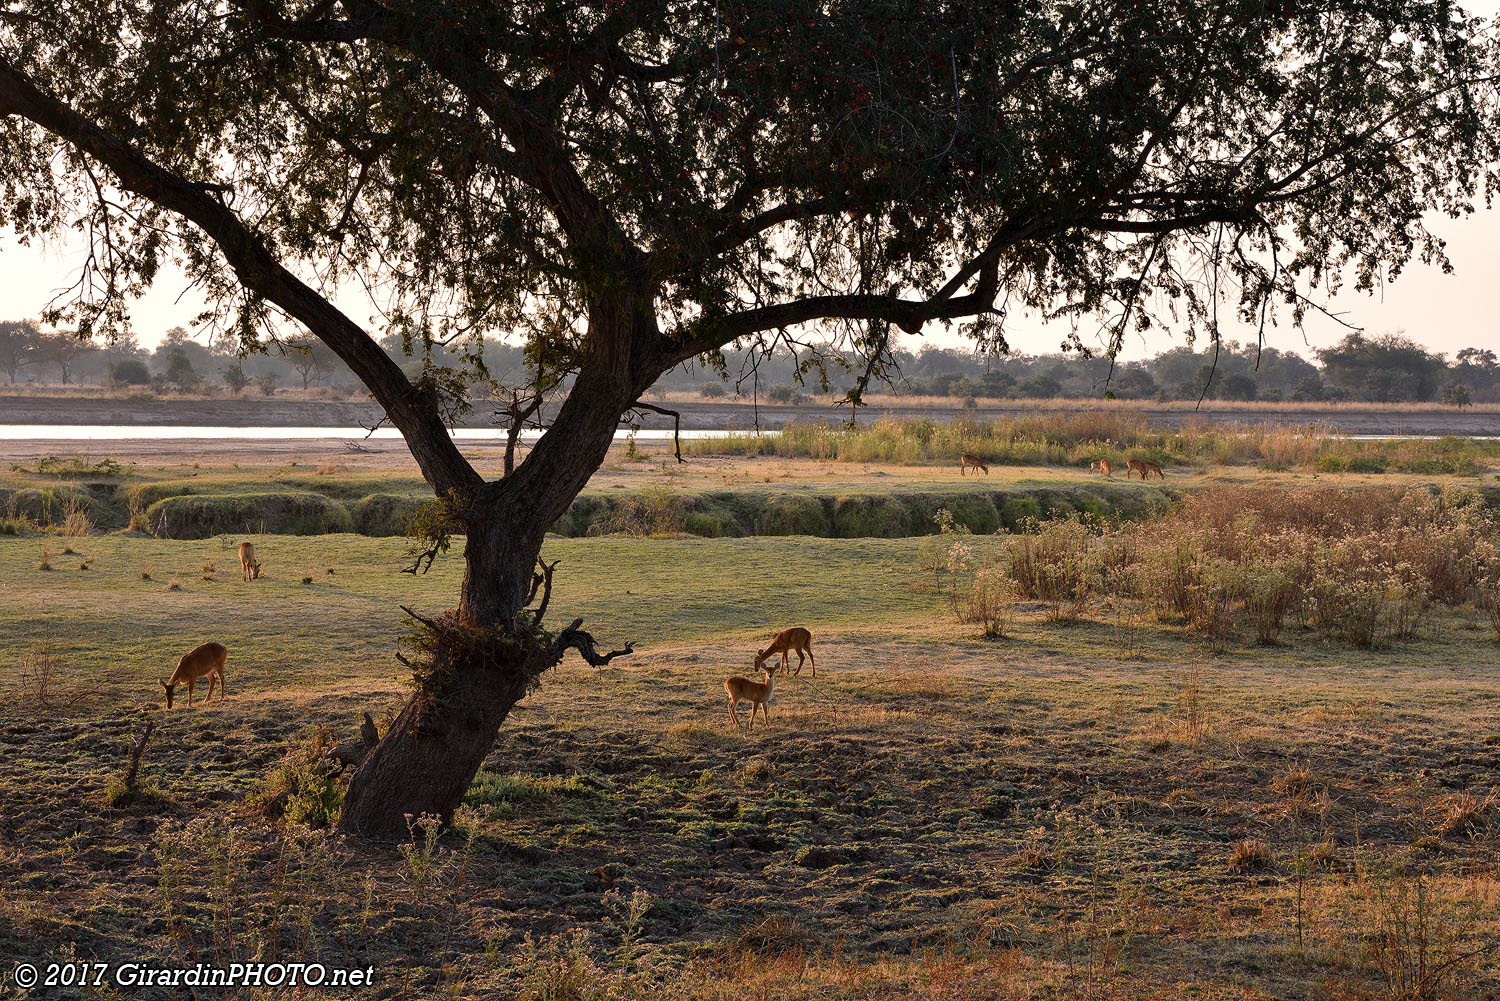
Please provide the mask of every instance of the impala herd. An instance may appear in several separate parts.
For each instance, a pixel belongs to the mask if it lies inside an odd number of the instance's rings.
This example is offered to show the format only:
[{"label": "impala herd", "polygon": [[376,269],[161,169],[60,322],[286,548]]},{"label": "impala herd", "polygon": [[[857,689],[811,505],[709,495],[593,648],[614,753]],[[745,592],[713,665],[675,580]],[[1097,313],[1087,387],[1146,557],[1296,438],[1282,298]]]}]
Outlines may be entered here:
[{"label": "impala herd", "polygon": [[[764,681],[759,682],[740,676],[731,676],[724,681],[728,711],[737,728],[744,732],[752,731],[757,711],[761,716],[763,727],[768,725],[767,705],[774,696],[777,670],[799,676],[802,665],[808,662],[812,677],[816,677],[816,664],[811,648],[811,634],[806,628],[794,627],[780,631],[765,649],[756,653],[752,665],[763,673]],[[206,676],[209,680],[209,690],[204,702],[210,701],[217,682],[221,699],[225,696],[224,667],[228,650],[218,642],[206,642],[182,657],[170,678],[160,682],[166,693],[167,709],[172,708],[175,689],[185,682],[188,690],[188,704],[192,706],[195,683]],[[237,547],[244,582],[260,579],[264,564],[256,560],[254,545],[246,540]],[[1161,466],[1149,460],[1129,459],[1126,463],[1126,478],[1137,472],[1144,481],[1152,474],[1165,479]],[[965,452],[960,457],[960,473],[965,476],[970,468],[989,474],[988,466],[976,454]],[[1090,472],[1112,477],[1113,467],[1109,459],[1101,458],[1090,463]],[[751,703],[750,719],[742,725],[736,708],[741,701]],[[797,653],[798,662],[795,668],[790,667],[789,655]],[[766,662],[779,654],[779,662]]]}]

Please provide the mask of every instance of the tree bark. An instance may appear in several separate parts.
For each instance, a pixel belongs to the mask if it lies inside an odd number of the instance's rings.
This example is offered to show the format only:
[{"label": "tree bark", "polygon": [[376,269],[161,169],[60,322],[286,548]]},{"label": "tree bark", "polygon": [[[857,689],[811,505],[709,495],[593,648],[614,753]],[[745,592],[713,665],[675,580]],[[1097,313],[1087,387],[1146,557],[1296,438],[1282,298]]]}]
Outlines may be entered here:
[{"label": "tree bark", "polygon": [[408,819],[427,812],[448,821],[493,745],[499,729],[513,707],[556,660],[542,632],[531,628],[529,616],[519,615],[546,529],[536,529],[534,519],[512,519],[497,507],[467,515],[465,553],[466,568],[459,609],[432,623],[420,623],[422,649],[413,665],[418,688],[379,744],[361,762],[346,793],[338,828],[345,833],[384,841],[408,837]]},{"label": "tree bark", "polygon": [[596,350],[550,428],[513,475],[484,484],[474,495],[459,497],[455,515],[465,530],[465,572],[458,609],[424,626],[430,645],[413,665],[418,688],[380,744],[361,762],[346,793],[338,828],[346,834],[385,840],[407,838],[409,820],[427,812],[448,821],[481,766],[510,710],[560,658],[563,648],[523,611],[545,536],[606,457],[621,415],[658,373],[650,367],[656,359],[632,351],[632,345],[651,343],[657,333],[648,298],[636,309],[596,309],[590,326],[591,341]]}]

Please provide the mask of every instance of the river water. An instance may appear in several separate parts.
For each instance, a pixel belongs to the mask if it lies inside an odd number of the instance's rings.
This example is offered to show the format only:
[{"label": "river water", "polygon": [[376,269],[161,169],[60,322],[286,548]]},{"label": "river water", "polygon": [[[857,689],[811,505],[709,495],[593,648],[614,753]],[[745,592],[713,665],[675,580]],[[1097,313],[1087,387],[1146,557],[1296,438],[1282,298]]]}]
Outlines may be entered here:
[{"label": "river water", "polygon": [[[327,440],[400,439],[400,433],[393,428],[379,428],[372,433],[363,427],[283,427],[86,425],[0,424],[0,440],[113,441],[206,439],[237,440]],[[492,428],[454,429],[449,433],[455,440],[504,442],[504,431]],[[680,433],[683,439],[719,438],[744,433],[719,430],[685,430]],[[642,429],[633,433],[641,441],[672,440],[672,430]],[[535,440],[543,432],[528,430],[521,433],[522,440]],[[624,440],[633,435],[629,428],[615,432],[616,440]]]},{"label": "river water", "polygon": [[[200,439],[234,441],[259,440],[327,440],[400,439],[400,433],[393,428],[383,427],[372,432],[363,427],[248,426],[64,425],[30,424],[0,424],[0,441],[50,440],[55,441],[132,441]],[[504,431],[494,428],[451,429],[450,434],[457,441],[504,442]],[[622,429],[615,432],[616,440],[627,440],[632,434],[640,441],[670,441],[674,435],[670,429]],[[1353,434],[1338,436],[1354,440],[1438,440],[1436,435]],[[718,430],[682,430],[681,439],[711,439],[745,435],[746,431]],[[1500,441],[1500,436],[1463,436],[1475,441]],[[542,431],[522,431],[522,440],[536,440]]]}]

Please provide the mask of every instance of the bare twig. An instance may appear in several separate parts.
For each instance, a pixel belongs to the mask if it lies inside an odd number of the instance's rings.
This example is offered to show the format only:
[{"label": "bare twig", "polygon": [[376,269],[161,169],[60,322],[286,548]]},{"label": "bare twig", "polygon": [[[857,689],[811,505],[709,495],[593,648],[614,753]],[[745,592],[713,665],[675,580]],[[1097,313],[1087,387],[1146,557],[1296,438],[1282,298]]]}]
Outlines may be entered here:
[{"label": "bare twig", "polygon": [[645,410],[672,417],[674,421],[674,434],[675,456],[679,463],[685,463],[681,453],[680,424],[680,412],[648,403],[638,401],[630,409],[635,410]]},{"label": "bare twig", "polygon": [[129,760],[123,781],[125,790],[129,793],[137,792],[137,775],[142,755],[155,727],[154,721],[148,720],[143,731],[131,747],[129,753]]},{"label": "bare twig", "polygon": [[442,541],[433,541],[429,547],[417,553],[412,565],[401,569],[401,573],[420,574],[425,574],[430,568],[436,557],[442,550]]},{"label": "bare twig", "polygon": [[576,649],[586,662],[595,667],[603,667],[616,657],[633,654],[633,641],[627,643],[623,649],[611,651],[605,654],[600,654],[597,649],[596,642],[591,634],[578,628],[584,620],[580,617],[576,619],[556,637],[553,643],[553,652],[559,657],[568,648]]}]

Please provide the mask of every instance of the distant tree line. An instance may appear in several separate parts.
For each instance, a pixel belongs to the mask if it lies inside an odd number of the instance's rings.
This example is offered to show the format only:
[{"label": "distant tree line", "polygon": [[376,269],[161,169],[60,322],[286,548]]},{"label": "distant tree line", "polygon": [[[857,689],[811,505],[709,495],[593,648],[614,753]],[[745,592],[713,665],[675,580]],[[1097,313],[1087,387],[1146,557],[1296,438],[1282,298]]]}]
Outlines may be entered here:
[{"label": "distant tree line", "polygon": [[[68,330],[46,331],[34,320],[0,321],[0,374],[7,384],[88,385],[167,392],[218,392],[269,396],[288,388],[304,390],[327,389],[337,393],[364,394],[353,374],[320,339],[296,336],[271,345],[266,353],[240,357],[235,351],[203,344],[182,327],[169,329],[154,349],[145,349],[134,336],[104,344],[81,340]],[[520,347],[488,338],[481,349],[487,370],[502,376],[521,369],[525,363]],[[407,354],[398,335],[383,339],[382,347],[412,375],[420,371],[424,362]],[[453,364],[448,347],[433,344],[431,358],[439,364]]]},{"label": "distant tree line", "polygon": [[[1485,403],[1500,402],[1500,360],[1494,350],[1473,347],[1460,350],[1451,361],[1399,334],[1369,336],[1355,332],[1330,348],[1315,350],[1316,364],[1294,352],[1227,342],[1217,351],[1179,346],[1148,359],[1110,366],[1109,359],[1060,354],[987,356],[941,347],[895,353],[895,391],[901,394],[963,398],[1114,398],[1132,400],[1321,401]],[[284,388],[360,393],[355,377],[320,340],[295,337],[273,345],[267,353],[246,357],[205,346],[180,327],[168,330],[159,345],[148,351],[131,338],[103,345],[81,341],[69,331],[45,331],[34,320],[0,321],[0,371],[7,383],[86,384],[171,391],[271,395]],[[827,374],[829,393],[841,394],[855,380],[854,362],[834,352],[821,355],[821,370],[810,357],[782,354],[763,357],[744,350],[725,352],[727,382],[693,364],[671,371],[656,384],[657,391],[695,392],[710,398],[732,395],[775,403],[792,403],[814,392],[822,395],[822,372]],[[485,339],[481,351],[486,370],[502,379],[526,369],[521,348],[497,339]],[[380,345],[413,375],[423,367],[422,358],[410,356],[398,335],[383,338]],[[457,353],[437,343],[431,347],[432,361],[453,366]]]},{"label": "distant tree line", "polygon": [[[967,398],[1098,398],[1111,396],[1118,399],[1328,402],[1500,402],[1500,368],[1495,351],[1466,347],[1451,361],[1399,334],[1370,336],[1353,332],[1332,347],[1314,351],[1315,362],[1293,352],[1226,341],[1218,351],[1179,346],[1146,360],[1110,365],[1109,359],[1057,354],[976,357],[972,352],[937,347],[895,354],[898,394]],[[808,369],[806,357],[777,356],[762,358],[746,352],[726,352],[729,386],[702,372],[673,371],[657,386],[716,398],[734,392],[772,402],[791,402],[818,387],[818,368]],[[822,360],[832,389],[840,391],[854,380],[847,360],[831,354]]]}]

